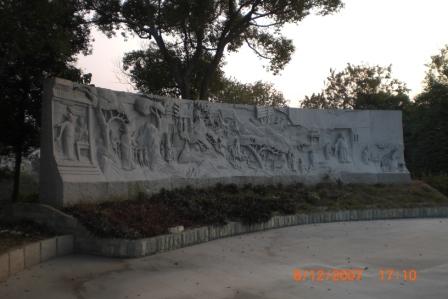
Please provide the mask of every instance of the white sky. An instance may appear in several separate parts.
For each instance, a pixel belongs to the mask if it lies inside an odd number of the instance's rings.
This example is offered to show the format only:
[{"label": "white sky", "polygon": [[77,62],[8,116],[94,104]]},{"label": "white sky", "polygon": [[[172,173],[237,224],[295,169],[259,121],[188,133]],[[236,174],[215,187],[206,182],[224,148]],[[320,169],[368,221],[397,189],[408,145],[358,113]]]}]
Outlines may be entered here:
[{"label": "white sky", "polygon": [[[246,83],[258,80],[272,82],[278,90],[282,91],[292,106],[298,106],[300,100],[305,96],[321,90],[330,69],[342,70],[348,62],[354,64],[365,63],[385,66],[392,64],[393,76],[405,82],[411,90],[411,97],[420,91],[427,64],[431,56],[436,54],[448,41],[448,0],[343,0],[345,7],[339,13],[329,16],[309,16],[298,25],[288,25],[283,32],[295,42],[296,50],[291,61],[279,75],[274,76],[263,69],[261,61],[247,48],[242,48],[240,52],[226,57],[225,73]],[[134,91],[121,72],[119,66],[124,53],[142,47],[142,41],[135,38],[126,42],[119,36],[109,39],[99,32],[94,33],[93,55],[80,57],[78,66],[93,74],[93,85],[117,90]]]}]

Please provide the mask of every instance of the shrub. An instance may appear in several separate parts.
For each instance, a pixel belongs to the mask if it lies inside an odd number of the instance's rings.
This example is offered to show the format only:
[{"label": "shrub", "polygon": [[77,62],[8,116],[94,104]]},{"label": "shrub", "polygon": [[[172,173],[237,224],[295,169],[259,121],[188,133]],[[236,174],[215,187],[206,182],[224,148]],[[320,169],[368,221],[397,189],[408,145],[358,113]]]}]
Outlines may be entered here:
[{"label": "shrub", "polygon": [[426,176],[422,178],[422,180],[445,195],[448,196],[448,175],[437,175],[435,176]]}]

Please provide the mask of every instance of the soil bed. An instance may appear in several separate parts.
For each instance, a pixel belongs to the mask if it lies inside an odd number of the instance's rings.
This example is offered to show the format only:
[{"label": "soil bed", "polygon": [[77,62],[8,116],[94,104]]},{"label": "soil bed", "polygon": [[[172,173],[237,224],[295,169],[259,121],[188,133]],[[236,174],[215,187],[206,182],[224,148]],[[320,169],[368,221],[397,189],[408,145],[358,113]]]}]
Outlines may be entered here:
[{"label": "soil bed", "polygon": [[408,185],[352,185],[320,184],[313,186],[306,186],[299,184],[284,186],[280,185],[272,186],[256,186],[248,185],[240,188],[234,185],[218,185],[212,188],[196,189],[186,188],[169,191],[164,190],[152,196],[141,196],[136,200],[105,202],[100,204],[81,204],[64,210],[76,217],[93,233],[98,237],[111,238],[126,238],[130,239],[150,237],[167,233],[170,227],[182,225],[186,228],[208,225],[221,225],[229,221],[241,221],[245,223],[254,223],[266,221],[274,215],[283,215],[321,211],[376,208],[409,208],[443,206],[448,206],[448,198],[430,186],[420,181],[415,181]]},{"label": "soil bed", "polygon": [[32,222],[22,222],[17,224],[10,224],[0,223],[0,254],[8,251],[17,247],[20,247],[30,243],[38,241],[55,236],[55,234],[46,228]]}]

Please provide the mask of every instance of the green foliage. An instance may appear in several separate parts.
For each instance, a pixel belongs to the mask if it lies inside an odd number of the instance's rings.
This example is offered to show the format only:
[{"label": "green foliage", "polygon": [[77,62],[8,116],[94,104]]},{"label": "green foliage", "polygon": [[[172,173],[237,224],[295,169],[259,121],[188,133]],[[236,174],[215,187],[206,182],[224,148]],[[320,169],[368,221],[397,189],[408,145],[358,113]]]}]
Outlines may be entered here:
[{"label": "green foliage", "polygon": [[214,196],[210,194],[210,190],[199,191],[190,187],[186,187],[180,192],[176,190],[171,191],[163,190],[157,195],[156,195],[150,200],[161,203],[177,211],[177,213],[183,217],[188,218],[195,222],[201,222],[205,224],[221,224],[225,222],[222,212],[222,208]]},{"label": "green foliage", "polygon": [[52,76],[59,76],[78,81],[86,82],[90,80],[90,75],[83,75],[80,70],[74,67],[76,56],[79,52],[89,53],[89,24],[85,22],[86,7],[82,1],[72,0],[35,0],[31,1],[19,0],[5,0],[0,2],[0,27],[2,31],[0,39],[0,155],[13,151],[16,159],[16,177],[13,197],[17,198],[18,182],[21,158],[22,154],[32,147],[39,144],[38,138],[40,123],[40,113],[43,79]]},{"label": "green foliage", "polygon": [[405,154],[407,166],[416,177],[432,175],[446,175],[448,172],[448,74],[448,46],[445,46],[438,54],[431,57],[431,62],[427,65],[428,69],[425,81],[424,91],[416,97],[414,103],[404,109],[404,128]]},{"label": "green foliage", "polygon": [[[142,90],[157,88],[161,90],[161,80],[154,79],[148,74],[155,74],[155,70],[162,70],[167,85],[162,87],[170,91],[175,85],[183,98],[198,99],[208,99],[210,88],[221,68],[223,59],[226,53],[235,52],[245,44],[253,50],[255,54],[268,62],[266,67],[276,75],[289,61],[294,50],[293,42],[281,35],[281,29],[285,24],[298,22],[312,12],[323,15],[333,13],[342,7],[341,0],[305,0],[301,1],[281,0],[262,1],[258,0],[239,1],[231,0],[177,0],[163,1],[149,0],[145,1],[137,0],[90,0],[90,7],[96,11],[94,20],[102,30],[109,34],[114,34],[115,30],[121,26],[139,37],[150,40],[147,51],[130,54],[125,61],[125,68],[140,68],[137,73],[145,74],[144,78],[148,79],[148,86]],[[139,65],[139,60],[134,57],[144,57],[144,64]],[[141,67],[149,69],[142,72]],[[131,78],[135,79],[135,72]],[[137,86],[141,86],[137,81]]]},{"label": "green foliage", "polygon": [[330,74],[327,78],[324,89],[319,93],[308,96],[303,100],[301,104],[303,108],[328,109],[400,109],[405,105],[409,103],[409,99],[406,94],[408,90],[403,82],[392,78],[391,71],[391,66],[386,67],[362,65],[354,65],[348,64],[344,70],[337,72],[334,70],[330,70]]},{"label": "green foliage", "polygon": [[[123,70],[130,78],[137,89],[146,94],[156,94],[175,97],[182,97],[182,90],[177,84],[175,78],[172,76],[169,64],[164,59],[155,45],[150,43],[146,50],[139,50],[126,53],[123,59]],[[197,76],[206,70],[208,58],[207,61],[202,60],[197,62],[196,68],[198,72],[192,74],[191,80],[190,95],[191,99],[197,98],[200,92],[199,87],[201,78]],[[220,65],[210,80],[209,91],[211,97],[219,91],[223,89],[227,82],[231,81],[226,79]]]},{"label": "green foliage", "polygon": [[[168,96],[178,97],[182,96],[182,92],[171,75],[169,66],[160,54],[156,47],[150,46],[145,50],[134,51],[126,54],[123,60],[123,69],[131,79],[137,89],[146,94],[156,94]],[[276,90],[272,84],[259,81],[252,84],[243,84],[234,79],[226,78],[220,66],[214,74],[208,89],[209,99],[214,102],[246,104],[266,106],[286,106],[286,101],[282,93]],[[207,66],[205,62],[199,60],[197,67],[200,71],[192,78],[193,83],[190,91],[192,98],[197,98],[200,92],[199,88],[200,79],[197,75],[205,71]]]},{"label": "green foliage", "polygon": [[13,176],[13,172],[7,167],[4,167],[0,168],[0,180],[7,180],[12,178]]},{"label": "green foliage", "polygon": [[426,73],[425,83],[427,88],[435,84],[439,84],[447,86],[448,84],[448,45],[447,45],[439,51],[439,53],[431,57],[431,62],[427,65],[428,69]]},{"label": "green foliage", "polygon": [[0,128],[7,131],[0,133],[0,143],[4,151],[10,149],[17,141],[17,133],[23,134],[24,150],[38,143],[37,136],[40,123],[40,110],[42,87],[42,79],[51,76],[62,76],[68,79],[88,80],[89,76],[83,76],[81,72],[73,66],[76,54],[82,51],[88,53],[89,37],[89,29],[80,10],[79,1],[45,0],[26,1],[6,0],[0,2],[0,27],[2,31],[0,38],[0,97]]},{"label": "green foliage", "polygon": [[445,195],[448,196],[448,175],[444,174],[446,175],[428,176],[423,176],[422,179],[424,182],[436,189]]},{"label": "green foliage", "polygon": [[78,205],[65,210],[81,220],[91,231],[100,236],[107,237],[141,238],[167,233],[170,227],[182,225],[188,228],[206,225],[222,225],[227,221],[240,221],[246,224],[260,223],[268,220],[275,214],[287,215],[329,210],[363,209],[368,208],[400,208],[444,206],[448,205],[448,198],[422,182],[417,181],[409,185],[342,185],[326,183],[313,186],[305,186],[301,184],[288,185],[260,186],[247,185],[240,187],[233,185],[217,185],[211,188],[195,189],[189,187],[167,191],[163,190],[159,193],[149,197],[142,194],[137,200]]},{"label": "green foliage", "polygon": [[223,79],[217,91],[211,91],[211,100],[222,103],[232,103],[253,105],[266,106],[282,107],[287,105],[287,102],[282,93],[274,88],[274,87],[271,83],[267,83],[260,81],[250,84],[244,84],[232,79]]},{"label": "green foliage", "polygon": [[446,174],[448,170],[448,85],[442,85],[434,81],[431,86],[421,94],[416,97],[414,105],[406,109],[404,115],[404,124],[405,150],[407,166],[415,176],[434,174]]}]

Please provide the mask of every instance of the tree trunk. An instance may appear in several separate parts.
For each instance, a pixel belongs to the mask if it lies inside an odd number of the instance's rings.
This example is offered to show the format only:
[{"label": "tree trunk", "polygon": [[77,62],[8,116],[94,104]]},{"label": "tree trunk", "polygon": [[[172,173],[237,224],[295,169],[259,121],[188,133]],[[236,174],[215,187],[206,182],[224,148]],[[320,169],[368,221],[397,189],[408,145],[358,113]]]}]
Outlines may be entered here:
[{"label": "tree trunk", "polygon": [[15,146],[15,156],[14,177],[12,197],[12,199],[11,197],[12,202],[17,202],[19,198],[20,177],[21,172],[22,152],[22,144]]},{"label": "tree trunk", "polygon": [[[203,78],[203,79],[201,83],[200,88],[199,99],[207,101],[208,100],[209,92],[209,88],[210,82],[208,74]],[[207,72],[210,73],[212,72]]]},{"label": "tree trunk", "polygon": [[200,86],[199,100],[209,101],[209,91],[210,83],[212,82],[212,78],[215,74],[219,62],[221,58],[217,58],[218,63],[212,62],[209,66],[204,77],[203,76]]},{"label": "tree trunk", "polygon": [[179,87],[181,92],[181,95],[182,99],[192,99],[191,94],[191,83],[190,85],[189,80],[184,79]]},{"label": "tree trunk", "polygon": [[20,177],[21,171],[21,165],[22,161],[24,137],[25,107],[25,99],[22,98],[19,104],[18,111],[18,127],[17,134],[16,143],[14,147],[15,160],[14,173],[14,177],[12,197],[11,198],[12,202],[17,202],[19,198]]},{"label": "tree trunk", "polygon": [[220,42],[217,50],[213,59],[208,66],[205,75],[201,80],[199,98],[201,100],[209,101],[209,88],[212,81],[213,76],[214,76],[219,64],[219,63],[223,57],[225,48],[227,44],[227,41],[223,38]]}]

